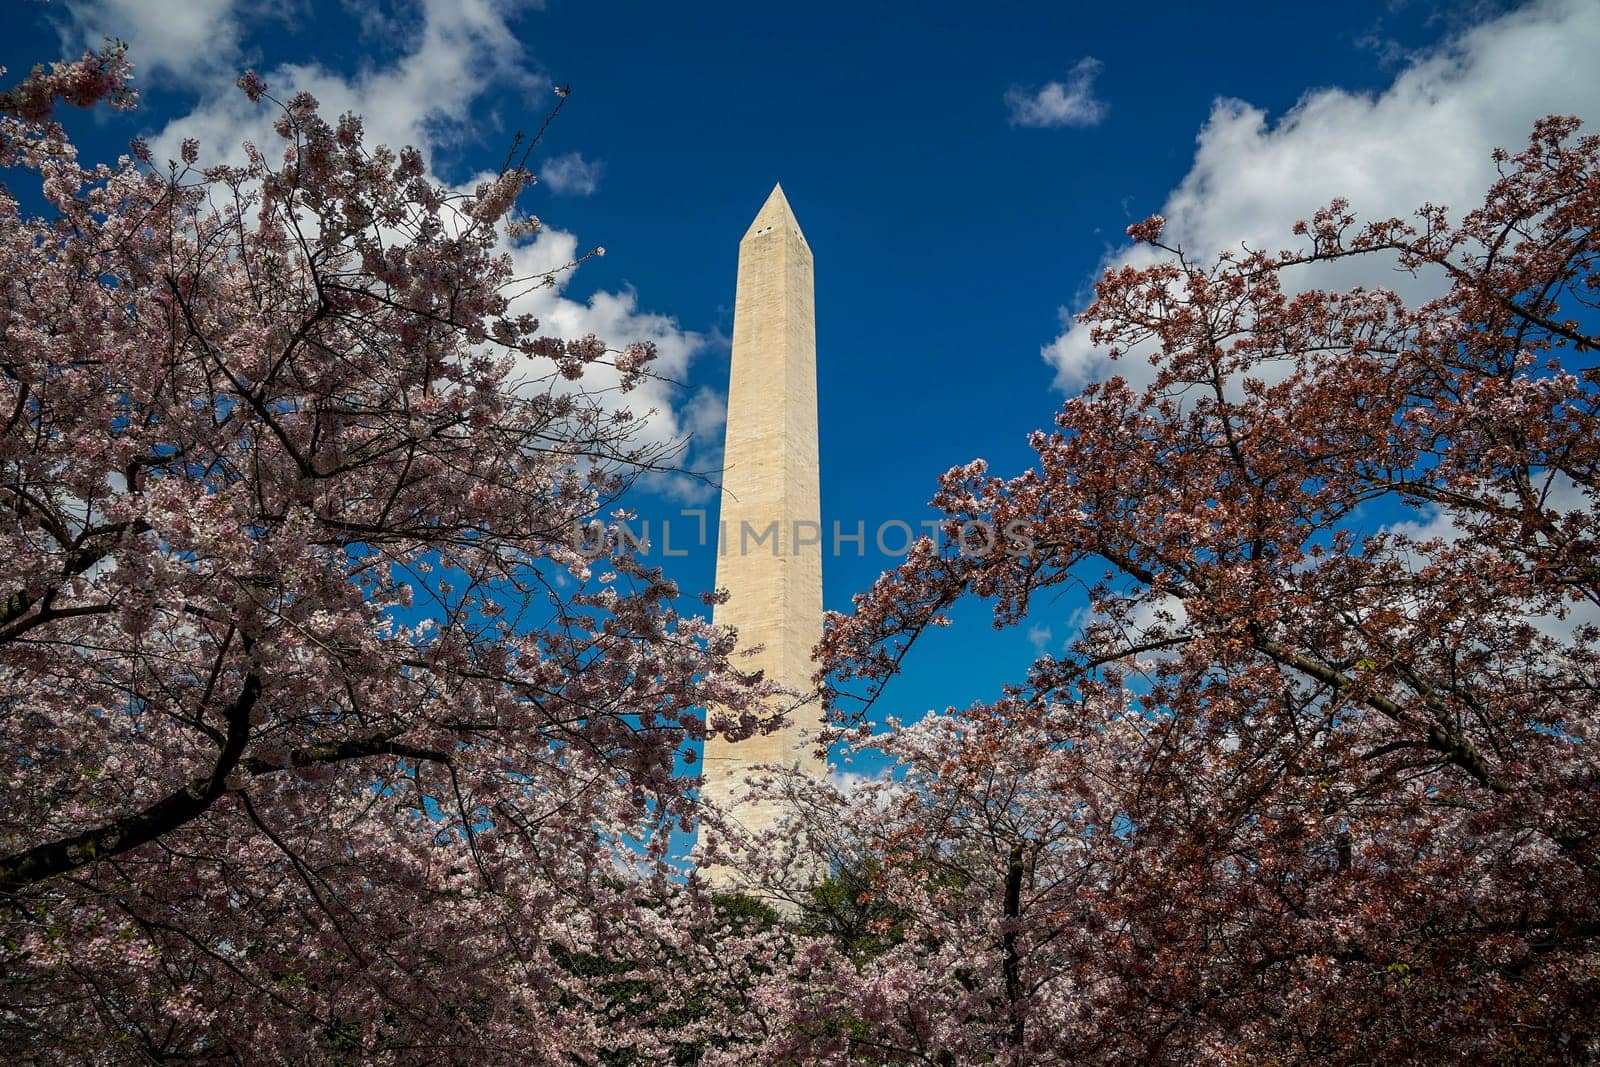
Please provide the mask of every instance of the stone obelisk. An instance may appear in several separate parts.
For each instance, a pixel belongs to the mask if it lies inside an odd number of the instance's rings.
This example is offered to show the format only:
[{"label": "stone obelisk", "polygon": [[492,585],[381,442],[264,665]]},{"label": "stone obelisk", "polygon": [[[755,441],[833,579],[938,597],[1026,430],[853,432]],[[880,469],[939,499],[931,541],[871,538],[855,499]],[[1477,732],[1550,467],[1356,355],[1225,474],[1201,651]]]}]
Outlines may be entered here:
[{"label": "stone obelisk", "polygon": [[[780,186],[775,187],[740,242],[735,307],[716,576],[716,587],[729,591],[729,599],[714,610],[714,622],[737,629],[740,648],[763,645],[761,653],[740,662],[741,669],[757,670],[801,693],[813,692],[811,654],[822,630],[821,544],[813,255]],[[755,764],[783,764],[821,775],[825,768],[801,730],[815,731],[820,722],[819,704],[811,700],[794,708],[784,729],[733,743],[711,736],[705,744],[703,796],[727,810],[749,831],[768,830],[783,814],[782,805],[773,801],[736,803]],[[738,885],[738,872],[712,865],[701,872],[713,884]]]}]

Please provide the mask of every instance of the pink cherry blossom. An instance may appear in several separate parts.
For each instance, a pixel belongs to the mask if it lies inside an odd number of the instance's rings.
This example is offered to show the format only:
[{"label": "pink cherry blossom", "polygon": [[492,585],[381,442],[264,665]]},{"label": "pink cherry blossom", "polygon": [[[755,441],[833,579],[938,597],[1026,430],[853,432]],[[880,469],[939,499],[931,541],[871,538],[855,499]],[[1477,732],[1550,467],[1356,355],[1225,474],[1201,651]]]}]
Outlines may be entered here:
[{"label": "pink cherry blossom", "polygon": [[[740,715],[768,691],[730,665],[731,637],[673,607],[678,592],[606,526],[608,583],[571,581],[588,567],[567,537],[642,470],[671,459],[633,437],[610,397],[583,390],[584,372],[610,351],[595,337],[563,343],[508,307],[513,271],[493,224],[512,208],[522,177],[502,175],[475,205],[427,180],[416,151],[365,145],[358,120],[328,124],[304,93],[279,106],[254,74],[240,80],[245,95],[277,109],[280,144],[241,167],[200,167],[208,146],[185,140],[176,174],[149,170],[138,158],[86,166],[50,114],[53,103],[131,102],[120,48],[36,72],[0,98],[0,157],[10,185],[32,178],[49,205],[39,216],[0,196],[0,707],[4,707],[0,819],[0,1045],[28,1062],[592,1062],[600,1050],[630,1050],[647,1062],[713,1026],[692,1012],[675,1022],[708,958],[709,901],[675,881],[665,853],[670,831],[693,822],[692,780],[674,773],[679,750],[702,733],[706,702]],[[616,968],[656,992],[619,1020]],[[618,359],[632,379],[648,373],[649,351],[628,347]]]}]

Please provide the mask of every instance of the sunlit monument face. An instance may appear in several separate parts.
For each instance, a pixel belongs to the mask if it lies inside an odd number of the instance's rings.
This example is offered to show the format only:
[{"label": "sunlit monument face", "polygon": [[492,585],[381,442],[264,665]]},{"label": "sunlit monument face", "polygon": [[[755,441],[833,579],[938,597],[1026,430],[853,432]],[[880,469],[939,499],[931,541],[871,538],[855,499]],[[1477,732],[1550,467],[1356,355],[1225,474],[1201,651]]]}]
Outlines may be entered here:
[{"label": "sunlit monument face", "polygon": [[[738,630],[741,647],[764,645],[764,650],[741,664],[804,693],[811,691],[811,652],[822,632],[821,549],[813,266],[812,253],[780,187],[775,187],[740,243],[716,581],[731,597],[715,610],[715,622]],[[784,730],[732,743],[713,737],[705,743],[704,797],[725,806],[744,791],[743,780],[756,764],[797,764],[820,774],[824,768],[800,733],[817,725],[816,703],[799,707]],[[736,819],[752,832],[770,828],[782,814],[779,803],[764,800],[735,807]],[[737,885],[737,872],[712,866],[702,873],[716,884]]]}]

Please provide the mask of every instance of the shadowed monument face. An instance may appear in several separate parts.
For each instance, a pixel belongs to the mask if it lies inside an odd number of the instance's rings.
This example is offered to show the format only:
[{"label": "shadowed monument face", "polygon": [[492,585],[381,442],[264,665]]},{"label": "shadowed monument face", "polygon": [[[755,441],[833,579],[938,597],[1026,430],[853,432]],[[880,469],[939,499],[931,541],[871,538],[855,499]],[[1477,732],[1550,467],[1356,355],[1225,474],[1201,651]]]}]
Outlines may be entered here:
[{"label": "shadowed monument face", "polygon": [[[780,186],[776,186],[740,242],[716,581],[731,597],[714,611],[714,622],[737,629],[740,647],[764,646],[763,652],[740,663],[803,693],[813,691],[811,653],[822,631],[821,543],[813,267],[812,254]],[[818,703],[799,707],[784,730],[734,743],[711,737],[705,744],[703,796],[726,808],[745,789],[744,780],[756,764],[798,765],[820,776],[826,768],[800,734],[819,725]],[[739,822],[754,832],[770,828],[782,814],[778,803],[764,802],[739,804],[732,811]],[[709,866],[701,874],[714,884],[737,885],[737,871]]]}]

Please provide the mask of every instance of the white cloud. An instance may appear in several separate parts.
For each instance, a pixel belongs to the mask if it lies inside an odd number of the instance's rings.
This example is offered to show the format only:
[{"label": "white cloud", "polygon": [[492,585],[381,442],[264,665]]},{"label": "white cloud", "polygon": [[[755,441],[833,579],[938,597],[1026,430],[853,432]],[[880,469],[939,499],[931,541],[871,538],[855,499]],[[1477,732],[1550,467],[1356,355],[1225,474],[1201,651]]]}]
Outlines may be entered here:
[{"label": "white cloud", "polygon": [[[416,146],[430,161],[437,148],[485,135],[472,114],[472,105],[491,91],[536,114],[547,102],[548,79],[528,70],[524,50],[504,19],[516,4],[494,0],[421,0],[421,23],[407,27],[401,40],[411,46],[390,64],[365,67],[349,76],[314,63],[284,63],[262,71],[273,95],[281,99],[302,90],[316,97],[329,117],[351,111],[363,117],[369,142]],[[240,158],[239,143],[248,138],[265,147],[277,142],[269,130],[275,115],[265,106],[251,103],[231,84],[238,71],[230,69],[213,80],[192,112],[173,121],[150,142],[158,160],[177,157],[177,145],[186,135],[200,138],[205,159]]]},{"label": "white cloud", "polygon": [[1093,126],[1104,120],[1108,107],[1093,95],[1093,82],[1103,65],[1099,60],[1087,56],[1075,65],[1064,82],[1051,81],[1036,91],[1029,91],[1015,85],[1005,95],[1012,125],[1027,127]]},{"label": "white cloud", "polygon": [[559,195],[590,196],[597,190],[603,165],[600,161],[587,161],[577,151],[547,159],[538,169],[538,180],[553,193]]},{"label": "white cloud", "polygon": [[726,420],[726,399],[721,393],[708,387],[700,387],[684,407],[683,412],[687,430],[697,436],[716,436],[719,440]]},{"label": "white cloud", "polygon": [[[280,64],[260,72],[278,99],[303,90],[318,99],[327,118],[350,111],[363,117],[368,144],[415,145],[433,168],[440,148],[486,136],[473,110],[491,93],[517,110],[537,115],[553,102],[547,77],[530,71],[525,51],[506,21],[519,0],[422,0],[406,19],[369,20],[366,33],[387,35],[406,46],[392,62],[365,66],[350,74],[309,63]],[[568,295],[575,271],[557,273],[554,288],[535,288],[514,298],[513,310],[535,315],[551,335],[572,338],[592,333],[617,350],[633,342],[652,341],[659,353],[652,372],[670,381],[647,379],[617,401],[639,417],[640,444],[666,444],[692,433],[704,440],[716,435],[720,449],[720,397],[692,394],[676,383],[687,379],[690,361],[707,346],[704,337],[682,329],[672,317],[641,310],[636,292],[599,292],[580,300]],[[271,155],[280,138],[270,129],[277,112],[266,104],[253,104],[232,84],[237,70],[212,71],[195,107],[150,138],[155,160],[178,159],[181,140],[192,136],[201,140],[202,163],[242,159],[241,142],[253,140]],[[521,277],[553,271],[581,257],[577,236],[547,224],[533,241],[506,246]],[[581,387],[598,391],[614,388],[621,378],[611,367],[595,364],[587,368]],[[581,185],[584,168],[599,171],[575,154],[568,158],[566,177]],[[455,186],[466,191],[490,175],[475,175]],[[696,466],[717,461],[697,449]],[[137,4],[138,0],[89,0],[93,3]]]},{"label": "white cloud", "polygon": [[[659,354],[651,367],[654,375],[618,397],[619,406],[628,408],[642,424],[636,425],[638,443],[662,445],[692,436],[702,443],[715,432],[707,433],[708,420],[719,405],[715,400],[688,393],[680,383],[687,379],[690,362],[705,348],[705,339],[698,333],[682,330],[673,317],[641,310],[635,291],[599,292],[580,302],[565,294],[573,272],[559,275],[556,289],[538,288],[514,298],[512,312],[533,314],[550,335],[572,339],[592,333],[615,349],[629,343],[651,341]],[[536,241],[511,251],[518,275],[529,275],[572,260],[577,244],[573,234],[546,228]],[[611,390],[619,384],[621,375],[608,365],[590,364],[579,385],[587,391]],[[693,498],[691,488],[673,479],[657,487],[675,496]],[[709,461],[699,450],[682,461],[697,466]]]},{"label": "white cloud", "polygon": [[[1472,533],[1458,522],[1459,514],[1430,505],[1414,517],[1387,524],[1382,531],[1417,543],[1426,543],[1436,539],[1448,546],[1473,537]],[[1552,473],[1540,487],[1543,491],[1543,505],[1549,514],[1562,518],[1600,512],[1600,503],[1591,492],[1563,475]],[[1571,642],[1578,627],[1600,625],[1600,606],[1588,600],[1567,603],[1564,617],[1551,614],[1527,615],[1525,619],[1546,636],[1562,642]],[[1412,571],[1423,569],[1429,562],[1427,556],[1402,546],[1401,553]]]},{"label": "white cloud", "polygon": [[1142,601],[1133,609],[1129,636],[1135,643],[1153,627],[1160,626],[1174,633],[1181,633],[1188,627],[1189,619],[1185,600],[1171,594],[1165,594],[1157,599]]},{"label": "white cloud", "polygon": [[866,786],[890,780],[893,776],[887,768],[874,773],[867,773],[830,767],[827,780],[835,790],[847,796],[851,795]]},{"label": "white cloud", "polygon": [[1044,655],[1049,648],[1053,635],[1052,627],[1044,624],[1034,624],[1029,627],[1026,635],[1036,657]]},{"label": "white cloud", "polygon": [[[1476,205],[1495,175],[1490,153],[1496,145],[1518,150],[1536,119],[1550,113],[1572,113],[1600,123],[1600,6],[1592,0],[1546,0],[1476,26],[1429,53],[1413,58],[1388,89],[1376,95],[1333,88],[1311,92],[1274,124],[1261,109],[1240,100],[1218,100],[1200,133],[1193,166],[1160,211],[1169,221],[1163,238],[1199,258],[1242,244],[1271,249],[1292,245],[1291,224],[1342,195],[1363,218],[1406,216],[1426,202],[1450,205],[1458,216]],[[1088,331],[1063,310],[1065,330],[1042,353],[1057,370],[1056,385],[1070,390],[1114,372],[1137,381],[1148,381],[1150,370],[1136,355],[1111,365],[1089,342]],[[1306,285],[1384,285],[1412,298],[1426,295],[1432,283],[1351,261],[1304,279]],[[1156,253],[1148,248],[1127,248],[1114,253],[1103,266],[1148,263]]]},{"label": "white cloud", "polygon": [[[72,0],[66,5],[71,22],[68,34],[72,46],[98,46],[105,37],[119,38],[129,44],[129,56],[141,85],[167,77],[183,85],[201,81],[228,69],[236,62],[240,49],[242,13],[238,0]],[[253,16],[272,9],[273,5],[249,5]]]},{"label": "white cloud", "polygon": [[680,427],[690,443],[684,467],[693,474],[676,475],[666,480],[661,489],[669,496],[683,504],[703,504],[710,500],[720,486],[724,456],[723,446],[726,417],[726,396],[719,391],[707,386],[701,386],[677,409]]}]

